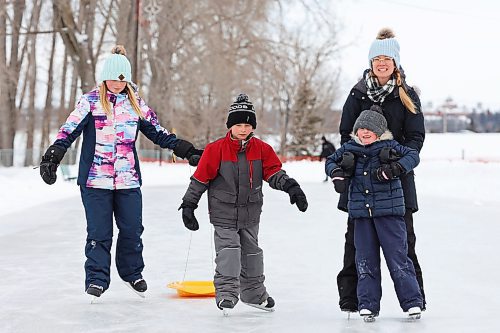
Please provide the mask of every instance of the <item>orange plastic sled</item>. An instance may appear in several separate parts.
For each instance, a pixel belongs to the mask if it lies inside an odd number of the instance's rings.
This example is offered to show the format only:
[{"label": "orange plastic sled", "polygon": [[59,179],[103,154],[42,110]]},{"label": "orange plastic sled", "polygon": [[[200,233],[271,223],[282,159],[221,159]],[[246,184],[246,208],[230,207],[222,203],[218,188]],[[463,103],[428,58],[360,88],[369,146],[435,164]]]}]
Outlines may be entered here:
[{"label": "orange plastic sled", "polygon": [[215,297],[215,289],[213,281],[183,281],[181,282],[173,282],[168,284],[167,287],[177,290],[178,295],[181,297]]}]

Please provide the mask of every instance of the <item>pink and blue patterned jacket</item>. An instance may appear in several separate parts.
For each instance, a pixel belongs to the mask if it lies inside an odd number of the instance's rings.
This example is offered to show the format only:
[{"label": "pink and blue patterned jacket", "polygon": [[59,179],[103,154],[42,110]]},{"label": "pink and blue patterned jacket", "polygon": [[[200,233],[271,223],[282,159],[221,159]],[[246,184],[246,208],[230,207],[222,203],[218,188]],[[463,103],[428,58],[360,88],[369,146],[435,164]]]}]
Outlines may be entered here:
[{"label": "pink and blue patterned jacket", "polygon": [[107,97],[112,105],[112,117],[107,117],[99,99],[99,90],[97,86],[91,91],[81,96],[76,106],[60,129],[56,140],[53,144],[68,149],[78,136],[83,133],[83,139],[79,167],[78,185],[87,187],[114,190],[141,187],[141,176],[138,157],[135,144],[139,130],[153,142],[163,148],[174,149],[178,141],[175,135],[170,133],[159,124],[156,114],[145,103],[140,97],[136,95],[144,117],[142,120],[135,112],[126,93],[115,94],[108,91]]}]

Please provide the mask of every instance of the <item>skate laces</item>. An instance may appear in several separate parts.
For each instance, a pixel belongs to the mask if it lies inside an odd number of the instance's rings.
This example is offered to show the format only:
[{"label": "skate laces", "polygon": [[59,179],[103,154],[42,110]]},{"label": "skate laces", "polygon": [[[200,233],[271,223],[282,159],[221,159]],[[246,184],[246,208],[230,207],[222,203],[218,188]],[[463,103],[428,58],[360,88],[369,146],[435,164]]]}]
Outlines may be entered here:
[{"label": "skate laces", "polygon": [[103,291],[103,287],[98,285],[93,284],[89,284],[89,287],[87,288],[93,288],[98,289],[102,291]]},{"label": "skate laces", "polygon": [[144,281],[144,279],[142,278],[140,278],[132,282],[132,283],[134,286],[138,283],[142,281]]}]

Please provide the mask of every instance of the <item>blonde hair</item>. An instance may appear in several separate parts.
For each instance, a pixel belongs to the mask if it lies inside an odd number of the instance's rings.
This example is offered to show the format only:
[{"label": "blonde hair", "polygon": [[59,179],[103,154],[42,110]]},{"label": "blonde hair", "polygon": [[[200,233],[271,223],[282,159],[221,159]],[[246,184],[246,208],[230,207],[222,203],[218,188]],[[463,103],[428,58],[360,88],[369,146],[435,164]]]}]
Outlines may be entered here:
[{"label": "blonde hair", "polygon": [[[134,90],[129,83],[127,83],[125,89],[135,113],[140,117],[138,118],[144,119],[144,116],[140,107],[136,94]],[[111,110],[111,106],[107,98],[107,92],[108,90],[104,81],[103,81],[99,88],[99,98],[102,106],[107,116],[111,116],[112,111]]]},{"label": "blonde hair", "polygon": [[399,95],[403,105],[411,112],[415,114],[417,113],[416,107],[413,101],[409,95],[408,94],[403,84],[403,80],[402,79],[401,74],[398,68],[395,68],[394,72],[396,76],[396,83],[399,89]]}]

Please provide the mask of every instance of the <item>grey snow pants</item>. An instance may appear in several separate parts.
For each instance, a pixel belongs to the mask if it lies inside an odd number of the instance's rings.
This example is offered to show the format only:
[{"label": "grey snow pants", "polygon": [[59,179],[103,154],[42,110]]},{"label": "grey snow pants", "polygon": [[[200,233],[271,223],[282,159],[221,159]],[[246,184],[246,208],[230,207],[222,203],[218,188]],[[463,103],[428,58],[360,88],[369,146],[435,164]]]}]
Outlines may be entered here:
[{"label": "grey snow pants", "polygon": [[259,304],[266,300],[268,296],[264,283],[265,278],[263,272],[263,254],[262,250],[258,245],[258,236],[259,224],[239,230],[214,226],[214,240],[216,252],[216,266],[214,280],[217,304],[223,299],[231,300],[235,305],[238,301],[240,293],[241,295],[241,300],[246,303]]}]

